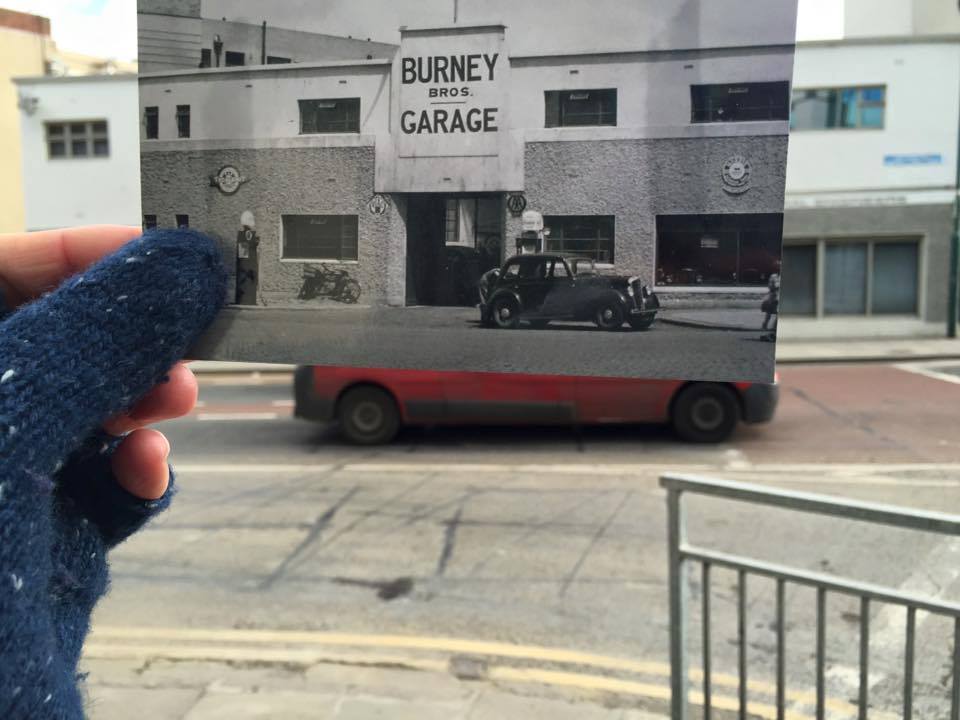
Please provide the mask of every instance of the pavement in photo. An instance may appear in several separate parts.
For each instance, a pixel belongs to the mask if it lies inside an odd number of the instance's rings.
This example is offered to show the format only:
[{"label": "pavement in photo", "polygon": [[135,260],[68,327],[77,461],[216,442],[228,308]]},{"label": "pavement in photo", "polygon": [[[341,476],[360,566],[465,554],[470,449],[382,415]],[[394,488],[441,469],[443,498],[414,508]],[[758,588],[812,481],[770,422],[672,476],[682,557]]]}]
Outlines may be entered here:
[{"label": "pavement in photo", "polygon": [[674,378],[769,382],[773,378],[775,344],[763,341],[761,330],[734,330],[680,326],[658,321],[647,331],[632,331],[627,324],[618,332],[605,332],[588,323],[553,323],[545,329],[533,329],[525,325],[513,331],[481,327],[477,308],[374,308],[322,306],[311,312],[300,309],[262,308],[243,310],[229,308],[222,312],[211,331],[194,350],[192,356],[212,360],[244,360],[261,363],[303,363],[420,369],[461,370],[623,377]]}]

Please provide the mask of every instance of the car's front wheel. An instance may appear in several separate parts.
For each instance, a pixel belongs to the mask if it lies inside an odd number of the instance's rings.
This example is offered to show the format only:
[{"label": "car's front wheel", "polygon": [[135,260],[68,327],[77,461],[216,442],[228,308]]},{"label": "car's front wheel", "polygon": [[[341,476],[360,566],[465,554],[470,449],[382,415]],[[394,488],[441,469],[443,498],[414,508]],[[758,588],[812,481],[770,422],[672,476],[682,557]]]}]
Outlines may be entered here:
[{"label": "car's front wheel", "polygon": [[389,443],[396,435],[400,426],[400,416],[396,403],[390,394],[378,387],[357,387],[346,392],[338,404],[337,417],[342,435],[350,442],[363,445],[373,445]]},{"label": "car's front wheel", "polygon": [[640,331],[649,329],[653,324],[655,320],[655,316],[651,316],[647,317],[634,317],[630,318],[629,323],[632,329]]},{"label": "car's front wheel", "polygon": [[511,298],[499,298],[493,302],[491,310],[491,320],[496,327],[503,329],[514,329],[518,327],[519,323],[519,308],[515,300]]},{"label": "car's front wheel", "polygon": [[612,302],[607,302],[598,306],[595,312],[594,320],[597,326],[601,329],[611,331],[619,329],[623,325],[624,319],[624,314],[623,310],[618,303]]},{"label": "car's front wheel", "polygon": [[675,431],[684,440],[697,443],[716,443],[724,441],[731,435],[740,419],[740,412],[738,400],[731,389],[723,385],[712,383],[700,383],[686,386],[674,400],[671,420]]}]

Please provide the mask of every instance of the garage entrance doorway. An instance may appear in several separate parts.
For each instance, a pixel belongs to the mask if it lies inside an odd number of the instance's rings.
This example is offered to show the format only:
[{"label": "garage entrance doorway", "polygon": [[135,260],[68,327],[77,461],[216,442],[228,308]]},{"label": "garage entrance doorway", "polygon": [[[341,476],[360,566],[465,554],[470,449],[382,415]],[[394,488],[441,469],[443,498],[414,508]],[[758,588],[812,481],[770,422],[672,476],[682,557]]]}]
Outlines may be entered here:
[{"label": "garage entrance doorway", "polygon": [[501,264],[503,257],[505,222],[502,195],[417,194],[408,196],[406,225],[407,237],[406,306],[475,306],[479,302],[478,283],[482,274]]}]

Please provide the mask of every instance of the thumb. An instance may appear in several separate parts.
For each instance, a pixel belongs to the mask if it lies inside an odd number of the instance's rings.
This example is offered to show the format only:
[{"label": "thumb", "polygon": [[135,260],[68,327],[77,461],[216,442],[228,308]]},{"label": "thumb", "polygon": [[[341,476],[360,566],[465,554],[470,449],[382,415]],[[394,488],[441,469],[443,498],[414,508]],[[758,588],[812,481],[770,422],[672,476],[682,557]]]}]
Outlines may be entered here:
[{"label": "thumb", "polygon": [[138,238],[74,278],[68,279],[54,292],[8,316],[0,325],[0,464],[48,476],[81,441],[109,417],[124,410],[156,384],[214,318],[225,296],[225,276],[216,242],[196,231],[155,231]]}]

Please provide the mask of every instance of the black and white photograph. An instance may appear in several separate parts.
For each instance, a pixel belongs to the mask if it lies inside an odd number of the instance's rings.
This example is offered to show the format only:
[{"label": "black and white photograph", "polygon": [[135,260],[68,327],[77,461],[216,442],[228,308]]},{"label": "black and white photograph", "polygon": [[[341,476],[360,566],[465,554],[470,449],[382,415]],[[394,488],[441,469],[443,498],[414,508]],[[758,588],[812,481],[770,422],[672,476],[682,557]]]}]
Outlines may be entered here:
[{"label": "black and white photograph", "polygon": [[773,382],[780,299],[784,198],[797,15],[797,0],[574,0],[324,0],[138,0],[142,208],[144,228],[194,227],[218,239],[231,274],[226,307],[193,354],[201,359],[430,370],[459,370],[555,375]]}]

